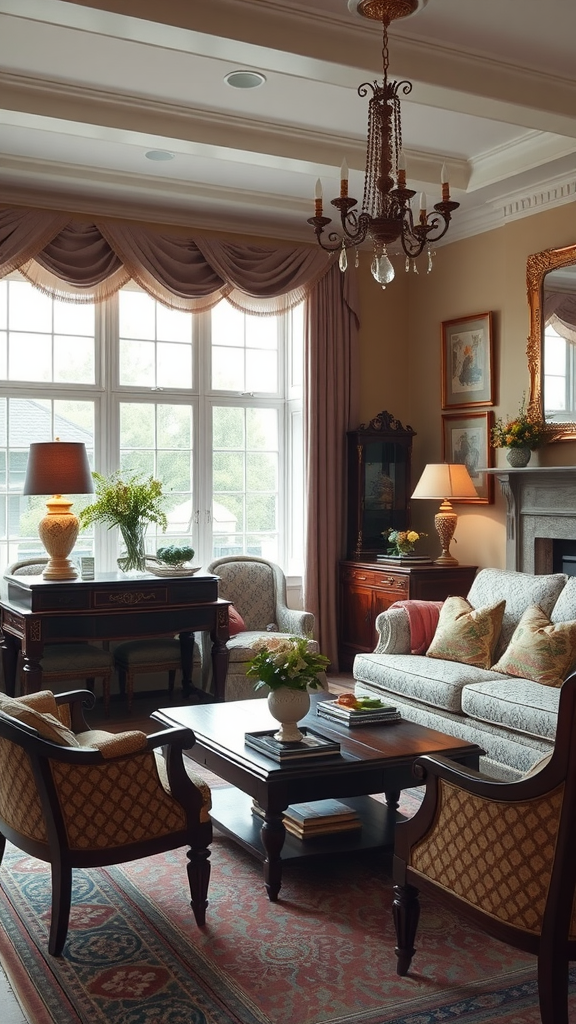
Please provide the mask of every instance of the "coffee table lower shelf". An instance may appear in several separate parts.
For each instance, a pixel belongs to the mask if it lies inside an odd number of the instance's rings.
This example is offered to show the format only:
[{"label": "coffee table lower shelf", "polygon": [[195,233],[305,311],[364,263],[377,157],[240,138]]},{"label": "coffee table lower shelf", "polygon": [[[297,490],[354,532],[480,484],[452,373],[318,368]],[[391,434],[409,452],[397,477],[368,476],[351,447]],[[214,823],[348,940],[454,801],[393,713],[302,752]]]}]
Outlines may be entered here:
[{"label": "coffee table lower shelf", "polygon": [[[319,837],[302,840],[288,832],[280,855],[283,862],[306,858],[378,849],[393,849],[395,822],[405,820],[404,816],[387,808],[386,804],[368,796],[352,798],[344,798],[340,801],[359,812],[362,823],[361,829],[350,832],[337,832]],[[252,798],[232,786],[213,788],[211,814],[214,826],[261,861],[265,860],[266,854],[260,838],[262,819],[252,813]]]}]

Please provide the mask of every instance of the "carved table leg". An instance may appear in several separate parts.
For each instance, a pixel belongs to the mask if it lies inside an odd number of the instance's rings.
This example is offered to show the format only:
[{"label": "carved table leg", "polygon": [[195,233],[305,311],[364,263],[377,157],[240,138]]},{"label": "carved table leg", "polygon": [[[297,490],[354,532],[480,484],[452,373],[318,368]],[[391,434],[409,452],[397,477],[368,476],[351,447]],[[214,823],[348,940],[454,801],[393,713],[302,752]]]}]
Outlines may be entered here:
[{"label": "carved table leg", "polygon": [[194,689],[192,680],[193,670],[194,633],[189,631],[184,631],[179,633],[182,674],[182,685],[184,696],[188,698]]},{"label": "carved table leg", "polygon": [[2,657],[2,668],[6,692],[8,696],[14,697],[16,692],[16,678],[19,644],[15,637],[10,634],[5,632],[0,632],[0,646]]},{"label": "carved table leg", "polygon": [[408,972],[412,958],[415,952],[414,943],[420,912],[420,908],[417,889],[410,885],[396,885],[392,888],[394,892],[393,909],[393,915],[397,939],[397,945],[395,951],[397,958],[397,975],[404,976]]},{"label": "carved table leg", "polygon": [[286,833],[281,814],[266,812],[261,832],[262,843],[267,855],[263,868],[264,878],[266,889],[271,902],[277,901],[282,879],[282,863],[280,854],[284,843]]},{"label": "carved table leg", "polygon": [[227,644],[229,637],[229,620],[228,605],[218,608],[217,621],[210,635],[212,642],[212,659],[214,694],[215,702],[224,702],[226,678],[228,670],[229,655]]},{"label": "carved table leg", "polygon": [[391,811],[396,812],[399,806],[400,795],[400,791],[385,791],[385,798],[387,806]]}]

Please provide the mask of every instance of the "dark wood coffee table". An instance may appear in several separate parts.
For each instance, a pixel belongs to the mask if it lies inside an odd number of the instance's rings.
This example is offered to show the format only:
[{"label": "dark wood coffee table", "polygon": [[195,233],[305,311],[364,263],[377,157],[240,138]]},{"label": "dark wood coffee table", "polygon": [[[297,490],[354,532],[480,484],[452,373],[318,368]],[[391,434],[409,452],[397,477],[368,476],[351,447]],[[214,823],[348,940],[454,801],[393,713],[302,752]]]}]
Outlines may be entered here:
[{"label": "dark wood coffee table", "polygon": [[[311,696],[311,711],[303,723],[315,732],[340,742],[341,754],[281,765],[245,744],[245,733],[277,727],[268,710],[266,700],[258,699],[225,703],[160,709],[152,718],[190,728],[197,738],[189,756],[232,785],[212,790],[212,818],[216,826],[263,862],[264,880],[270,901],[277,900],[282,878],[282,862],[293,859],[368,849],[392,847],[400,791],[416,785],[412,770],[414,759],[424,754],[443,754],[464,765],[477,769],[481,749],[477,746],[404,720],[393,724],[350,728],[316,716],[316,702],[336,697],[325,693]],[[363,825],[359,831],[336,833],[303,841],[285,831],[281,815],[290,804],[335,797],[359,811]],[[252,813],[252,800],[257,801],[264,813],[263,819]],[[369,794],[385,793],[386,803],[370,799]]]}]

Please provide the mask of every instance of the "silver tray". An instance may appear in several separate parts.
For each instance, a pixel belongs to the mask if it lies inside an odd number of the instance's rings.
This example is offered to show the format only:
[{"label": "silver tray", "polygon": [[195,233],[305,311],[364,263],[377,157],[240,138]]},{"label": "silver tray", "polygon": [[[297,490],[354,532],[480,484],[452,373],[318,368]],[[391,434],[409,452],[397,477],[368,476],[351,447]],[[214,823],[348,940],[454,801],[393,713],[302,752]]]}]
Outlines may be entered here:
[{"label": "silver tray", "polygon": [[184,565],[180,566],[171,566],[162,564],[159,560],[152,556],[147,556],[145,560],[146,570],[154,575],[167,578],[172,577],[179,577],[192,576],[200,570],[200,566],[193,567]]}]

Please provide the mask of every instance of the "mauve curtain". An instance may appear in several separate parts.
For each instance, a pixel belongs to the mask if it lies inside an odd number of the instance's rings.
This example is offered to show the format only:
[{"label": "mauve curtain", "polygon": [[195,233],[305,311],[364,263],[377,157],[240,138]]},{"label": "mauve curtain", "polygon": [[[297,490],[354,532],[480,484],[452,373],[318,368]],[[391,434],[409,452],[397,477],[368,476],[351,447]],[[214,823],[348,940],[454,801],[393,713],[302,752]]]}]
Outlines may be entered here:
[{"label": "mauve curtain", "polygon": [[316,635],[322,652],[331,659],[331,671],[338,672],[337,614],[338,608],[338,562],[345,550],[346,493],[346,430],[350,428],[356,397],[355,373],[358,362],[358,309],[357,276],[348,272],[342,275],[336,263],[311,293],[307,302],[307,337],[305,367],[305,413],[304,422],[307,511],[306,520],[304,606],[316,615]]},{"label": "mauve curtain", "polygon": [[137,224],[97,218],[90,220],[50,211],[0,208],[0,278],[17,269],[40,289],[68,302],[101,302],[132,280],[152,296],[172,308],[195,312],[208,309],[224,298],[243,311],[259,315],[281,314],[306,299],[307,321],[305,345],[304,420],[306,491],[307,495],[304,586],[305,606],[316,615],[316,634],[322,650],[330,659],[333,672],[338,670],[337,635],[337,566],[344,549],[345,489],[345,431],[349,429],[355,393],[354,372],[358,331],[358,307],[355,273],[342,274],[323,250],[300,246],[268,246],[166,234]]}]

